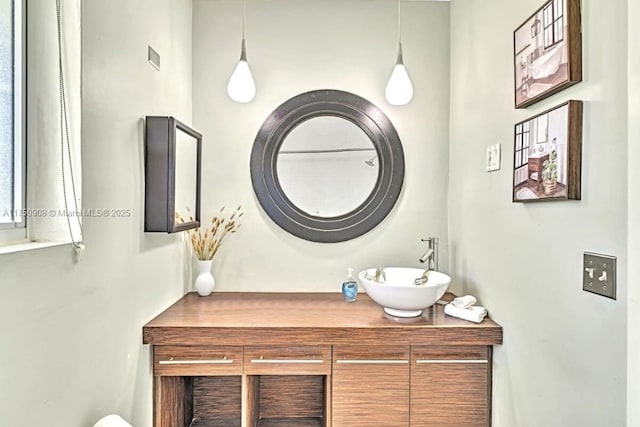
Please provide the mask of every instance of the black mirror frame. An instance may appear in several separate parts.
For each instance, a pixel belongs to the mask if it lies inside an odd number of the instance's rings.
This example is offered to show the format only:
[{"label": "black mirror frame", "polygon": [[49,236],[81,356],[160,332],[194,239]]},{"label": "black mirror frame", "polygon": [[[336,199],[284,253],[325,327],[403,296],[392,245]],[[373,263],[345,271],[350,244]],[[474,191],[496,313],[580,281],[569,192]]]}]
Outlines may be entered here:
[{"label": "black mirror frame", "polygon": [[[392,123],[382,110],[368,100],[348,92],[336,90],[316,90],[297,95],[282,104],[268,116],[258,133],[253,145],[250,161],[251,178],[256,197],[266,213],[277,225],[291,234],[309,241],[324,243],[334,243],[350,240],[365,234],[381,223],[391,211],[400,195],[404,179],[404,153],[400,139]],[[370,195],[359,207],[344,215],[332,217],[320,217],[311,215],[301,210],[287,198],[280,185],[277,173],[277,161],[278,153],[286,137],[295,127],[312,118],[322,116],[334,116],[348,120],[363,130],[374,144],[379,160],[379,172],[376,184]]]},{"label": "black mirror frame", "polygon": [[[173,117],[159,116],[147,116],[145,122],[145,232],[159,232],[174,233],[200,227],[201,193],[201,163],[202,135],[188,126]],[[194,221],[186,223],[176,223],[175,210],[175,175],[176,135],[177,130],[182,131],[196,139],[197,149],[196,195],[196,205],[194,209]]]}]

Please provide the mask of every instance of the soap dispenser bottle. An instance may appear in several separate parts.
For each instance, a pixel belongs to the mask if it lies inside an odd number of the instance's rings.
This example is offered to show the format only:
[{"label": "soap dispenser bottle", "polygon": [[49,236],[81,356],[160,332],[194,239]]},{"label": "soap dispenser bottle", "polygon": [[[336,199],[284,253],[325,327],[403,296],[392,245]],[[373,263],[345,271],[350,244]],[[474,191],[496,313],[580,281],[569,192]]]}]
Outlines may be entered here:
[{"label": "soap dispenser bottle", "polygon": [[345,301],[350,302],[355,302],[357,297],[358,289],[358,285],[356,281],[353,276],[353,269],[348,267],[348,274],[344,281],[342,285],[342,293]]}]

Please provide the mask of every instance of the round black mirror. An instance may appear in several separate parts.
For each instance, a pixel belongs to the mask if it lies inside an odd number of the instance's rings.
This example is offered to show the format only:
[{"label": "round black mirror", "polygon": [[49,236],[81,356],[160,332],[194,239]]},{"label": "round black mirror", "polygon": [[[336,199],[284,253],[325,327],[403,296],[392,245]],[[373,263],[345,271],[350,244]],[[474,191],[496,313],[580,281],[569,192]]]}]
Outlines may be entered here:
[{"label": "round black mirror", "polygon": [[387,116],[375,105],[363,98],[347,92],[334,90],[319,90],[301,94],[288,100],[271,113],[259,131],[252,149],[250,167],[253,186],[259,202],[269,217],[284,230],[298,237],[315,242],[339,242],[352,239],[368,232],[380,223],[391,211],[400,194],[404,178],[404,154],[398,134]]}]

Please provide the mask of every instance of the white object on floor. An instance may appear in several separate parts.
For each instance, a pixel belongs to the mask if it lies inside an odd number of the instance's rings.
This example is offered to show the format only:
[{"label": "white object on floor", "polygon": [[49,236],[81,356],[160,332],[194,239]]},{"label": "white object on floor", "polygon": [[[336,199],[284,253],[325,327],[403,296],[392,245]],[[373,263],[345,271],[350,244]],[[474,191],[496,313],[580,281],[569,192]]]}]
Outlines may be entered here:
[{"label": "white object on floor", "polygon": [[114,414],[105,417],[99,420],[93,427],[133,427],[119,416]]},{"label": "white object on floor", "polygon": [[452,302],[453,305],[459,308],[468,308],[474,305],[477,301],[475,297],[471,295],[465,295],[467,296],[459,297],[455,298]]},{"label": "white object on floor", "polygon": [[461,308],[457,307],[452,304],[447,304],[444,309],[445,314],[465,320],[470,321],[476,323],[480,323],[488,313],[485,307],[477,306],[473,306],[469,308]]}]

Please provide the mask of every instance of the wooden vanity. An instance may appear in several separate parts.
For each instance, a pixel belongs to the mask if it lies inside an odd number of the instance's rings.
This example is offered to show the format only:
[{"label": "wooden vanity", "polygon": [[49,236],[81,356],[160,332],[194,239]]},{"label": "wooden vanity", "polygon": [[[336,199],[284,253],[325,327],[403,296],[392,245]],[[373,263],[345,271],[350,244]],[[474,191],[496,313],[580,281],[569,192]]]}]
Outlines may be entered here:
[{"label": "wooden vanity", "polygon": [[427,309],[421,318],[400,320],[386,317],[381,307],[361,293],[356,303],[345,303],[340,293],[217,293],[203,298],[191,292],[143,327],[143,342],[153,346],[154,400],[154,427],[253,427],[257,426],[322,427],[486,427],[491,425],[491,396],[492,346],[502,342],[502,327],[487,318],[479,325],[446,316],[441,305]]}]

